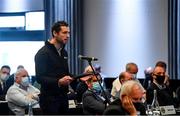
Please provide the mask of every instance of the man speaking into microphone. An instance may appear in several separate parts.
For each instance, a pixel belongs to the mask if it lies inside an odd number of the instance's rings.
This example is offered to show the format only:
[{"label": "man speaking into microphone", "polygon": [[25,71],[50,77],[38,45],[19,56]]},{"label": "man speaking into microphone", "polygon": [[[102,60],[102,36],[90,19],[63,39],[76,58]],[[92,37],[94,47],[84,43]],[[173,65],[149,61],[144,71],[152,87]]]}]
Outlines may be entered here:
[{"label": "man speaking into microphone", "polygon": [[46,41],[44,46],[39,50],[35,56],[35,66],[37,81],[41,86],[40,102],[40,106],[43,112],[43,114],[48,115],[54,115],[67,114],[68,110],[68,98],[67,94],[68,90],[68,86],[72,81],[73,80],[70,75],[68,67],[68,55],[66,49],[65,51],[65,46],[69,38],[70,31],[69,27],[67,23],[63,21],[58,21],[52,26],[51,30],[52,34],[52,38],[48,41]]}]

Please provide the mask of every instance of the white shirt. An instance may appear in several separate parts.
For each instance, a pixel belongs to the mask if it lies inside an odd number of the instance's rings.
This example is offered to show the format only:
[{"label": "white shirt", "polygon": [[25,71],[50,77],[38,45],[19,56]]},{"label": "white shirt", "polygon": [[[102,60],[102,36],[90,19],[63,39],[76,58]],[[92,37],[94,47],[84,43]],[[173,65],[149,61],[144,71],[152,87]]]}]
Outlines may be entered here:
[{"label": "white shirt", "polygon": [[[28,106],[31,102],[32,106],[34,104],[37,104],[33,106],[35,107],[39,107],[39,102],[38,104],[39,99],[38,94],[40,94],[40,93],[39,89],[38,89],[33,86],[29,84],[28,88],[27,89],[27,90],[22,89],[19,84],[15,82],[8,90],[6,95],[6,99],[8,102],[8,106],[11,110],[12,111],[17,115],[25,115],[25,109],[29,107]],[[30,96],[30,95],[31,93],[32,98],[28,96]]]},{"label": "white shirt", "polygon": [[120,80],[119,82],[119,77],[117,78],[113,81],[112,86],[111,95],[115,97],[115,98],[119,98],[120,91],[121,85]]}]

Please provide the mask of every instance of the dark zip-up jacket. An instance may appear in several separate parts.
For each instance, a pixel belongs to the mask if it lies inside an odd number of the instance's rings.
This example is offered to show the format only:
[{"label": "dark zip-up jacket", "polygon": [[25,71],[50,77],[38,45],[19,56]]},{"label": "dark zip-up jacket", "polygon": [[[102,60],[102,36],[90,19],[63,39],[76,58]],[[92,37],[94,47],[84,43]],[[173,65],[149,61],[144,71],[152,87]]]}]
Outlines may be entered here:
[{"label": "dark zip-up jacket", "polygon": [[64,76],[67,75],[71,75],[69,74],[68,63],[68,56],[67,52],[63,47],[61,51],[61,55],[60,56],[55,47],[55,46],[47,41],[46,41],[44,46],[39,50],[35,56],[35,67],[37,82],[41,84],[41,94],[47,96],[61,95],[65,95],[68,91],[68,86],[63,86],[59,87],[58,84],[58,80]]}]

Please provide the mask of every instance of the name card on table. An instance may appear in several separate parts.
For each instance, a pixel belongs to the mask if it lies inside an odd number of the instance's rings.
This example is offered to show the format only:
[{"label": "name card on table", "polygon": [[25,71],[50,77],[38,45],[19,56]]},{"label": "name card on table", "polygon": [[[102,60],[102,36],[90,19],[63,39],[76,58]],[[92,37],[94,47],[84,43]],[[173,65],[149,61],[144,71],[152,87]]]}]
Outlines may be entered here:
[{"label": "name card on table", "polygon": [[68,100],[69,104],[69,108],[76,108],[75,101],[73,100]]},{"label": "name card on table", "polygon": [[160,106],[160,109],[161,115],[167,115],[172,114],[176,114],[176,113],[175,109],[173,105],[168,105],[170,106]]}]

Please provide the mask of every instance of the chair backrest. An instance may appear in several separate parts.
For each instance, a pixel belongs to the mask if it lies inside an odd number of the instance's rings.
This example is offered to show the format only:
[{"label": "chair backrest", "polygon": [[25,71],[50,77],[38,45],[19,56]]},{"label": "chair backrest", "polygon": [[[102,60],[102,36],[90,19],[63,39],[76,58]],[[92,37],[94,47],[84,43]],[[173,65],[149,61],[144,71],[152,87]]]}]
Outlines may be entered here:
[{"label": "chair backrest", "polygon": [[180,102],[180,85],[178,88],[177,86],[176,92],[176,96],[179,102]]},{"label": "chair backrest", "polygon": [[111,92],[112,86],[113,81],[118,77],[105,77],[104,80],[105,85],[107,90],[110,92]]}]

